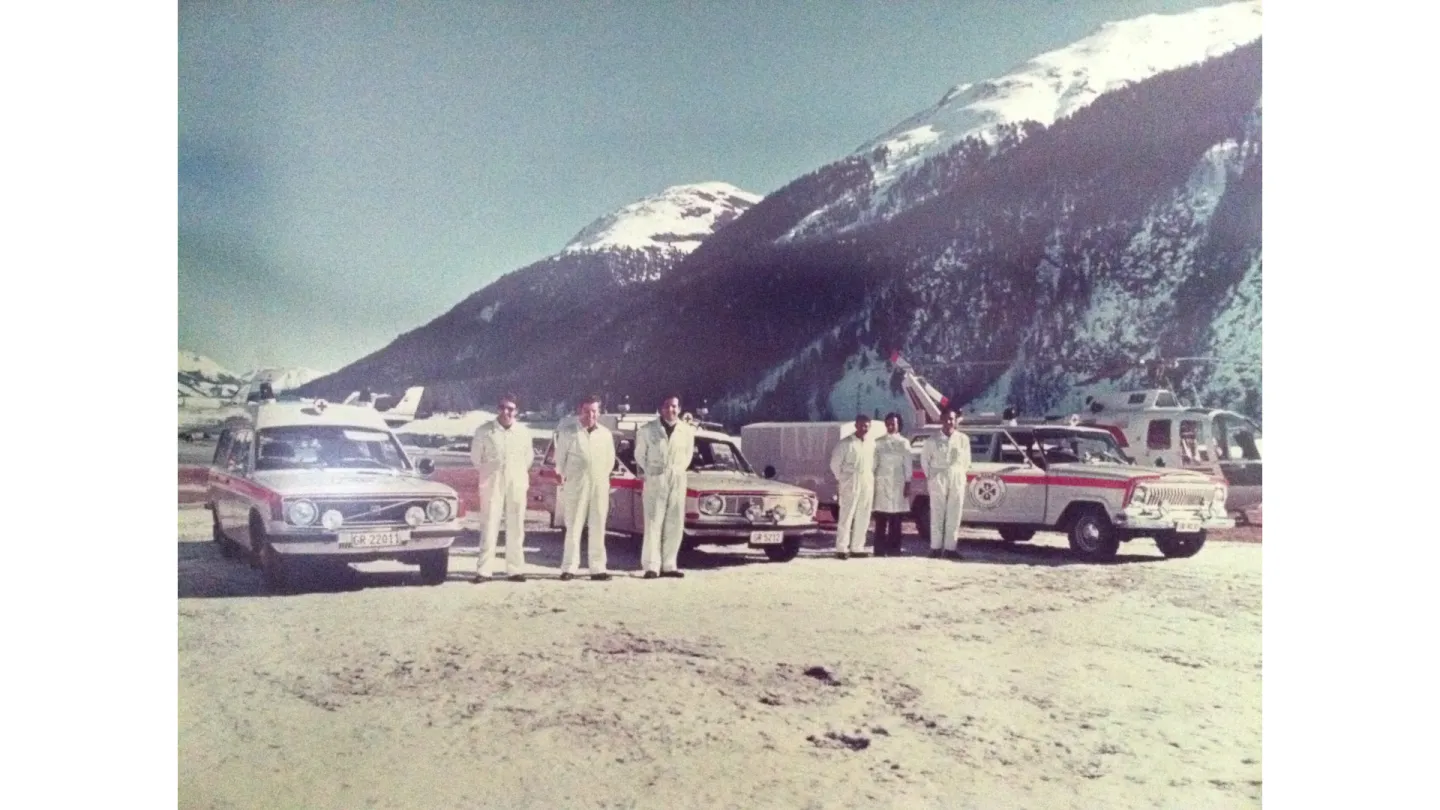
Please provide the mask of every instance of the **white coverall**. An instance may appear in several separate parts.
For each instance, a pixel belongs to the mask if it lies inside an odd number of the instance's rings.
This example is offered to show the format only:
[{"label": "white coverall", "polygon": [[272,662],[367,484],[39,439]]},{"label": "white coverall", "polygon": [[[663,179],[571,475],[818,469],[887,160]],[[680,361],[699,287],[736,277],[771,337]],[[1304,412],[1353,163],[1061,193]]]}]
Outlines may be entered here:
[{"label": "white coverall", "polygon": [[829,466],[839,483],[839,512],[836,529],[836,551],[842,553],[855,553],[863,550],[866,542],[875,491],[877,461],[874,442],[861,439],[852,434],[841,441],[832,451]]},{"label": "white coverall", "polygon": [[530,469],[534,456],[531,434],[527,426],[516,422],[506,429],[497,420],[483,424],[476,432],[472,442],[471,459],[479,474],[479,494],[481,505],[482,540],[476,573],[483,577],[491,576],[495,548],[503,517],[506,540],[506,571],[511,576],[524,573],[524,520]]},{"label": "white coverall", "polygon": [[913,457],[909,440],[899,433],[882,435],[875,441],[876,475],[873,511],[877,513],[908,513],[910,509],[905,497],[905,488],[913,474]]},{"label": "white coverall", "polygon": [[667,436],[662,421],[657,418],[636,431],[635,458],[643,479],[642,499],[644,518],[641,564],[645,571],[666,572],[678,570],[678,557],[684,528],[687,473],[694,451],[695,431],[693,426],[680,419],[675,423],[672,434]]},{"label": "white coverall", "polygon": [[970,443],[967,435],[957,429],[947,437],[943,432],[932,435],[925,443],[921,455],[921,465],[926,477],[930,503],[930,550],[956,551],[963,507],[967,489],[967,473],[971,458]]},{"label": "white coverall", "polygon": [[610,481],[616,457],[613,435],[605,426],[598,424],[590,431],[575,422],[564,426],[557,432],[555,460],[556,469],[561,475],[560,500],[566,526],[561,572],[574,574],[578,568],[582,530],[589,525],[588,567],[592,575],[607,572],[605,530],[609,509]]}]

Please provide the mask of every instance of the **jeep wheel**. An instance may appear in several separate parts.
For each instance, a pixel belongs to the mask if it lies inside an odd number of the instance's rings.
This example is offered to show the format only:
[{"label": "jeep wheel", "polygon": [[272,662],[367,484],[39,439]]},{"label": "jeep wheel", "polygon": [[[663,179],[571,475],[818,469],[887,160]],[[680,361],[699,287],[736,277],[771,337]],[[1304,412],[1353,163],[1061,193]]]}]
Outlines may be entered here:
[{"label": "jeep wheel", "polygon": [[426,585],[439,585],[446,580],[448,573],[449,549],[440,549],[427,552],[419,561],[421,582]]},{"label": "jeep wheel", "polygon": [[1091,561],[1106,561],[1114,559],[1120,543],[1119,537],[1105,513],[1097,508],[1089,508],[1076,516],[1069,531],[1069,546],[1082,557]]},{"label": "jeep wheel", "polygon": [[1032,528],[1028,528],[1009,526],[1003,526],[998,529],[1001,539],[1008,543],[1022,542],[1031,540],[1037,531]]},{"label": "jeep wheel", "polygon": [[1173,531],[1158,534],[1155,539],[1156,545],[1163,555],[1168,558],[1190,558],[1200,551],[1206,540],[1206,533],[1202,531],[1194,534],[1181,534]]},{"label": "jeep wheel", "polygon": [[801,548],[800,538],[785,538],[780,545],[765,546],[764,551],[769,561],[781,563],[791,561],[797,557]]}]

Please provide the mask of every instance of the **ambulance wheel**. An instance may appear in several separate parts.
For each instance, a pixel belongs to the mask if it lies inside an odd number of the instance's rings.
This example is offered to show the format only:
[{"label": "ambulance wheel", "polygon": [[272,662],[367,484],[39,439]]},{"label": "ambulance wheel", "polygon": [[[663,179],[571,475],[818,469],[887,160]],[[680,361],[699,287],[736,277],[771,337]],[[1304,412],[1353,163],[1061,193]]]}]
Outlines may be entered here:
[{"label": "ambulance wheel", "polygon": [[232,542],[224,536],[223,532],[217,519],[213,521],[212,532],[212,538],[219,548],[220,554],[226,558],[235,558],[238,554],[238,550]]},{"label": "ambulance wheel", "polygon": [[1099,507],[1092,507],[1081,512],[1076,516],[1069,531],[1069,546],[1084,559],[1091,561],[1108,561],[1114,558],[1119,548],[1120,538],[1104,512]]},{"label": "ambulance wheel", "polygon": [[448,575],[449,549],[438,549],[427,552],[419,558],[420,576],[422,583],[429,586],[438,585],[444,582]]},{"label": "ambulance wheel", "polygon": [[768,559],[772,562],[782,563],[791,561],[797,557],[801,548],[800,538],[785,538],[779,546],[765,546],[764,551]]},{"label": "ambulance wheel", "polygon": [[1003,526],[998,529],[1001,539],[1008,543],[1022,542],[1031,540],[1036,533],[1035,529],[1009,526]]},{"label": "ambulance wheel", "polygon": [[1185,558],[1192,557],[1200,551],[1206,540],[1206,533],[1202,531],[1194,534],[1182,534],[1173,531],[1162,533],[1156,536],[1155,541],[1158,548],[1166,558]]}]

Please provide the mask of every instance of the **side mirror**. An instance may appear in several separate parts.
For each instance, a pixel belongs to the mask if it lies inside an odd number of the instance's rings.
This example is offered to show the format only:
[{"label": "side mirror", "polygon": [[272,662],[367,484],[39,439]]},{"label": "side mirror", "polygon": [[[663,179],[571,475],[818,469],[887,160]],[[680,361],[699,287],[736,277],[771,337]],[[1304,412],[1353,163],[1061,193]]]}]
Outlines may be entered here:
[{"label": "side mirror", "polygon": [[427,476],[432,474],[435,469],[435,464],[433,459],[428,457],[423,457],[417,461],[416,468],[419,473]]},{"label": "side mirror", "polygon": [[764,478],[769,479],[775,479],[777,472],[773,465],[766,465],[762,473]]}]

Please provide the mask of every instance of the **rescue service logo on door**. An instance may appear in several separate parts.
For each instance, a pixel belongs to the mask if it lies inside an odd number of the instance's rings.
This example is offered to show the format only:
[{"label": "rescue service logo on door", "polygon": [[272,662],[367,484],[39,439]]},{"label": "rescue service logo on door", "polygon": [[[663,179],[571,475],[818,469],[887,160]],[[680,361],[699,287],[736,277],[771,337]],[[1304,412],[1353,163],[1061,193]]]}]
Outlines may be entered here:
[{"label": "rescue service logo on door", "polygon": [[1006,492],[1006,484],[998,475],[984,473],[976,476],[970,483],[968,488],[972,499],[978,507],[988,509],[996,507],[1003,502]]}]

